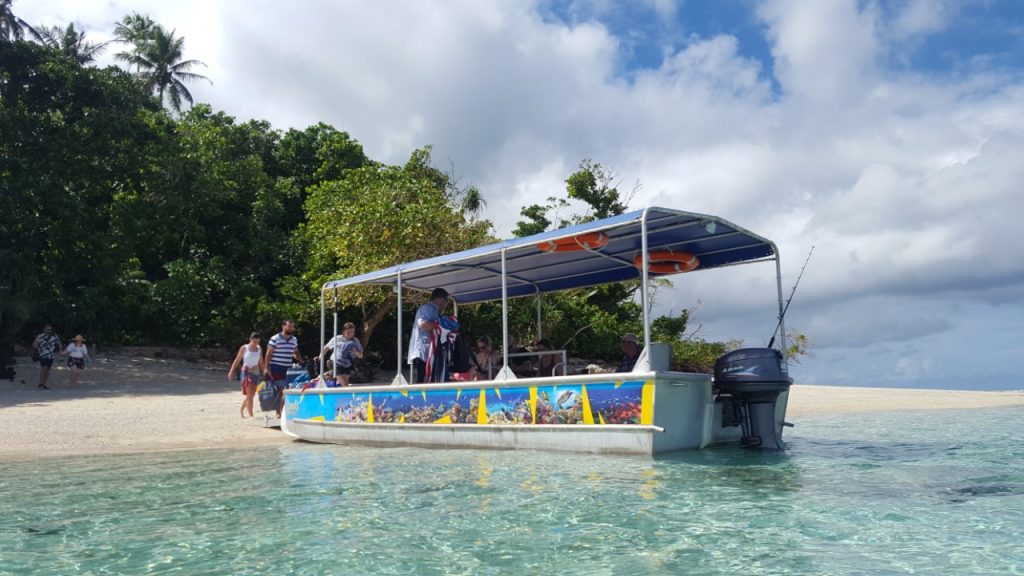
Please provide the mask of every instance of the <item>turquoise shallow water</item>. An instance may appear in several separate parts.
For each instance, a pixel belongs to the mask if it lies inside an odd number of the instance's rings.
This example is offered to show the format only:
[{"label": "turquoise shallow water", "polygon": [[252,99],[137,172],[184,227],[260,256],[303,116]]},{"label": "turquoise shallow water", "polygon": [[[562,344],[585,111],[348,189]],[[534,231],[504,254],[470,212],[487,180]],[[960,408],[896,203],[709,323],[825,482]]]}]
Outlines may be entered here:
[{"label": "turquoise shallow water", "polygon": [[726,448],[653,459],[584,456],[527,452],[388,450],[295,444],[244,451],[203,451],[3,463],[0,479],[0,574],[20,574],[683,574],[1024,574],[1024,408],[878,414],[804,419],[787,432],[790,449],[784,454],[761,454]]}]

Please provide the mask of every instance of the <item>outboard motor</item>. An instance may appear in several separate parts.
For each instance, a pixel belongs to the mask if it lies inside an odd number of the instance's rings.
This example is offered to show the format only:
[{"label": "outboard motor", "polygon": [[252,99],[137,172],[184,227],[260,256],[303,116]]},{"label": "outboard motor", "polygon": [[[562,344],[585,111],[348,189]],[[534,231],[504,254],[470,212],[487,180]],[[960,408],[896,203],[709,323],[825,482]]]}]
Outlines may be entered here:
[{"label": "outboard motor", "polygon": [[783,450],[780,434],[783,423],[776,421],[776,402],[779,394],[788,390],[792,384],[782,360],[781,352],[772,348],[747,348],[733,351],[722,356],[716,361],[714,369],[714,388],[719,395],[727,395],[731,397],[738,421],[743,430],[741,442],[744,446],[769,450]]}]

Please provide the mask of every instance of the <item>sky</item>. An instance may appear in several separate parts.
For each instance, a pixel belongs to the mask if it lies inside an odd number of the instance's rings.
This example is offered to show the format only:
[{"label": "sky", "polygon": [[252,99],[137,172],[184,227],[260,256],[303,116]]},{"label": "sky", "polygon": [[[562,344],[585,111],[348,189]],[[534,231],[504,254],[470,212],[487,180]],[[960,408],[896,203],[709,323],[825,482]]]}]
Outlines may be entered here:
[{"label": "sky", "polygon": [[[204,61],[213,84],[192,85],[195,98],[242,120],[265,119],[282,130],[326,121],[357,138],[372,158],[400,164],[414,148],[432,144],[436,163],[481,189],[498,236],[508,237],[521,207],[564,192],[564,179],[587,157],[616,172],[634,210],[650,204],[720,216],[776,241],[781,251],[785,297],[789,295],[807,254],[814,250],[786,318],[788,328],[809,335],[813,349],[791,371],[797,382],[859,386],[1024,389],[1024,193],[1024,3],[1016,0],[639,0],[623,4],[606,0],[294,1],[20,0],[14,13],[35,25],[74,23],[96,41],[110,38],[114,23],[130,11],[144,13],[186,37],[186,56]],[[658,313],[695,308],[694,328],[700,337],[765,345],[775,324],[775,266],[763,264],[676,276],[672,288],[657,291]]]}]

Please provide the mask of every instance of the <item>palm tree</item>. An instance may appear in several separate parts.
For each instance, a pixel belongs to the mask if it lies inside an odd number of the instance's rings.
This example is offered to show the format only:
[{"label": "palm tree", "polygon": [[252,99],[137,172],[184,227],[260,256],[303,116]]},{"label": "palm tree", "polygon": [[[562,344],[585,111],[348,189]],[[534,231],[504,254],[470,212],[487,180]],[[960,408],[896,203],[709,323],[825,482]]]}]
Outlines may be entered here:
[{"label": "palm tree", "polygon": [[[134,12],[124,17],[116,26],[114,32],[115,42],[130,44],[138,51],[152,35],[157,25],[149,16]],[[134,53],[125,51],[114,56],[119,60],[129,62],[133,61]],[[137,66],[136,72],[140,71]]]},{"label": "palm tree", "polygon": [[0,43],[4,43],[23,39],[26,30],[33,34],[36,32],[28,23],[13,14],[12,9],[13,0],[0,0]]},{"label": "palm tree", "polygon": [[94,43],[85,41],[85,33],[76,30],[73,23],[62,29],[58,26],[31,31],[32,36],[41,44],[60,51],[64,55],[83,65],[90,63],[106,48],[108,42]]},{"label": "palm tree", "polygon": [[465,190],[461,206],[464,213],[469,214],[474,221],[477,218],[487,204],[478,188],[474,186],[471,186]]},{"label": "palm tree", "polygon": [[[162,27],[149,21],[147,25],[141,26],[134,42],[134,51],[118,54],[117,58],[135,66],[147,89],[155,93],[162,102],[167,99],[174,111],[180,112],[182,100],[193,103],[193,98],[183,81],[210,80],[204,76],[189,71],[196,66],[206,66],[198,60],[182,60],[184,48],[184,37],[175,37],[175,31],[166,32]],[[130,32],[135,33],[131,22],[124,27]],[[142,16],[140,22],[144,25],[149,18]],[[126,17],[126,21],[139,15]]]}]

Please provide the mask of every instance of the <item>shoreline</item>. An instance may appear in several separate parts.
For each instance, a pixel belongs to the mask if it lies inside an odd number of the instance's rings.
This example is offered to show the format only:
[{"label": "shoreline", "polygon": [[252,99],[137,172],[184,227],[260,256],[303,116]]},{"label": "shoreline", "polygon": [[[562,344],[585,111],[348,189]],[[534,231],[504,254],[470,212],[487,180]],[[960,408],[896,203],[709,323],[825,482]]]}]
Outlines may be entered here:
[{"label": "shoreline", "polygon": [[[254,419],[240,419],[238,409],[243,398],[238,382],[226,380],[228,365],[140,356],[107,355],[96,358],[94,367],[84,373],[79,387],[69,388],[66,369],[55,366],[50,378],[50,390],[37,389],[38,367],[19,357],[15,382],[0,382],[0,416],[6,432],[4,442],[0,444],[0,461],[61,457],[210,449],[238,449],[278,445],[295,441],[275,429],[264,428],[257,400]],[[1024,391],[985,391],[849,387],[796,384],[792,389],[786,420],[861,412],[966,409],[1024,406]]]}]

